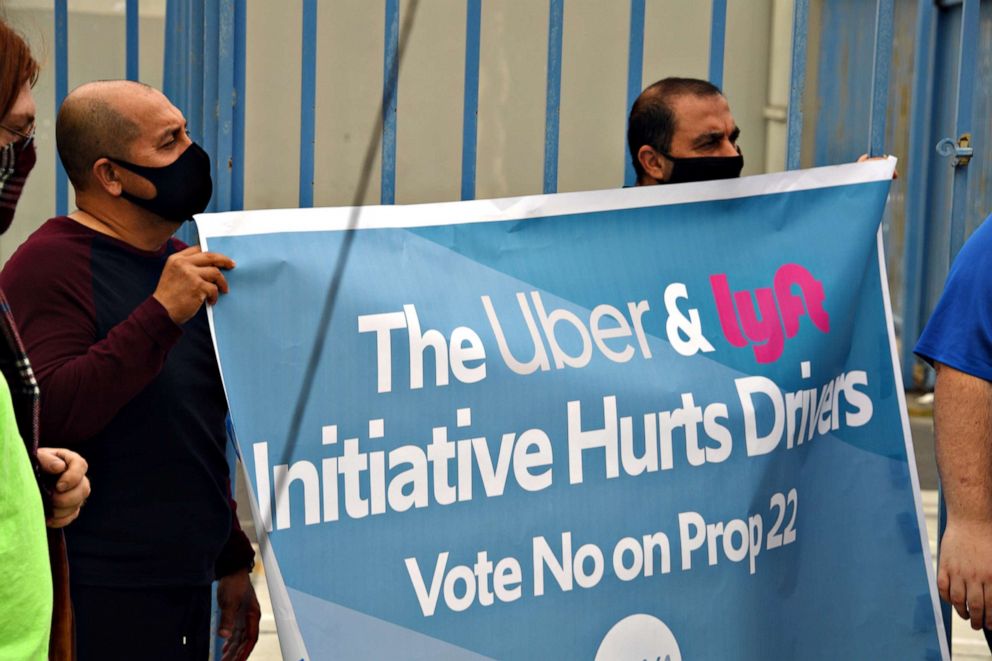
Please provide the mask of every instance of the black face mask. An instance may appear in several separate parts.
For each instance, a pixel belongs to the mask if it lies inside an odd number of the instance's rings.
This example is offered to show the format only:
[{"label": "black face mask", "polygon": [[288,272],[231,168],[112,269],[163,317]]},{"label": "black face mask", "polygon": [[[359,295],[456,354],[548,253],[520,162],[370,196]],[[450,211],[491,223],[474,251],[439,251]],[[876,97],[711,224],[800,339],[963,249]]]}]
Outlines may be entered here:
[{"label": "black face mask", "polygon": [[743,166],[743,157],[739,150],[737,156],[676,158],[666,154],[662,154],[674,164],[669,178],[660,183],[683,183],[736,178],[740,176]]},{"label": "black face mask", "polygon": [[156,196],[150,199],[141,198],[122,190],[121,195],[127,200],[169,221],[180,223],[203,211],[209,203],[212,193],[212,181],[209,155],[194,142],[172,163],[166,166],[158,167],[139,166],[120,159],[109,158],[115,163],[149,180],[156,187]]},{"label": "black face mask", "polygon": [[0,234],[4,233],[11,224],[16,206],[23,190],[26,178],[36,163],[36,153],[32,138],[9,144],[0,149]]}]

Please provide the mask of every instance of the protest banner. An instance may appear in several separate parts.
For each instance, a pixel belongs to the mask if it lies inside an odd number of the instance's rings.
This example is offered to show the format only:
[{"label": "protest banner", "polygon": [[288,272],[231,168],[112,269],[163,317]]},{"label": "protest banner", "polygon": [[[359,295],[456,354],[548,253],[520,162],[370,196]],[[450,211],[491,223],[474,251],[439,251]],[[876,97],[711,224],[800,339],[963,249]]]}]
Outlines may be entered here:
[{"label": "protest banner", "polygon": [[697,184],[413,206],[238,212],[198,217],[202,247],[234,258],[229,291],[211,311],[211,322],[259,534],[285,658],[915,659],[947,658],[898,368],[879,227],[896,161],[888,160]]}]

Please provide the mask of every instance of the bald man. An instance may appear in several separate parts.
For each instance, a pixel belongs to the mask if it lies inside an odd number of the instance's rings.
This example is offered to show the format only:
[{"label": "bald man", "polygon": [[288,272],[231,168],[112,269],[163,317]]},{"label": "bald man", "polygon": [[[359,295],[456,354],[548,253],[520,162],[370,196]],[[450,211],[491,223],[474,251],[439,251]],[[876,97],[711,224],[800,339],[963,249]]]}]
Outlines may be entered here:
[{"label": "bald man", "polygon": [[228,290],[223,271],[235,265],[227,257],[189,248],[171,237],[183,221],[206,208],[212,192],[209,156],[187,136],[185,117],[161,92],[135,82],[105,81],[81,85],[66,98],[57,118],[56,137],[60,157],[75,190],[77,209],[69,215],[50,219],[17,250],[0,275],[39,381],[42,398],[42,444],[57,440],[86,453],[95,491],[67,536],[79,659],[207,659],[210,645],[211,581],[219,579],[220,635],[226,638],[225,659],[245,659],[256,641],[259,611],[249,577],[254,555],[234,513],[225,448],[226,403],[203,306]]}]

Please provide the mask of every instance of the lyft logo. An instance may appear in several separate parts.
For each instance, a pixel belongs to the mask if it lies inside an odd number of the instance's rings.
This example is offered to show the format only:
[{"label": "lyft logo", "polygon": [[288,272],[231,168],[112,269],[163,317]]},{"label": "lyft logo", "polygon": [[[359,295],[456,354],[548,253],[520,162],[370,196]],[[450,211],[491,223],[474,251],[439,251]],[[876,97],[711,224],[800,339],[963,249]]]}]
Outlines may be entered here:
[{"label": "lyft logo", "polygon": [[825,295],[822,284],[807,269],[797,264],[785,264],[778,269],[774,277],[773,287],[759,288],[752,292],[745,290],[731,293],[726,274],[716,274],[709,277],[723,333],[731,346],[744,347],[753,342],[753,350],[758,363],[769,363],[778,360],[783,351],[785,339],[794,337],[798,333],[801,315],[807,314],[816,328],[827,334],[830,328],[829,316],[823,306]]}]

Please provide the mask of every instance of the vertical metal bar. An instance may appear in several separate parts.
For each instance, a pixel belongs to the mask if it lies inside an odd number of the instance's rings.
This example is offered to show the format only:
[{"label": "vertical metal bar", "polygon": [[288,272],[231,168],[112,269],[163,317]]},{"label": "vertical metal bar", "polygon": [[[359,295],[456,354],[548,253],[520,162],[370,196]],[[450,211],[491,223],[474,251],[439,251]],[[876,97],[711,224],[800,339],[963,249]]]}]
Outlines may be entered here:
[{"label": "vertical metal bar", "polygon": [[235,0],[234,49],[234,92],[232,157],[233,161],[231,197],[231,210],[239,210],[244,208],[244,168],[245,150],[244,146],[246,89],[246,28],[247,0]]},{"label": "vertical metal bar", "polygon": [[795,0],[792,42],[792,51],[791,80],[787,130],[787,169],[793,170],[800,167],[803,116],[802,111],[802,102],[805,88],[806,72],[807,40],[809,0]]},{"label": "vertical metal bar", "polygon": [[466,46],[464,82],[462,161],[461,200],[470,200],[475,198],[476,180],[477,134],[481,24],[481,0],[467,0],[466,33]]},{"label": "vertical metal bar", "polygon": [[[203,35],[203,59],[206,70],[203,82],[204,111],[203,128],[207,149],[211,155],[214,184],[214,191],[208,211],[227,211],[232,209],[233,123],[234,104],[237,100],[235,93],[235,59],[237,55],[237,8],[234,0],[206,0]],[[225,449],[231,478],[229,482],[230,496],[235,496],[237,457],[233,444],[229,442]],[[222,659],[224,640],[214,635],[210,659]],[[220,621],[221,613],[215,598],[214,602],[211,631],[215,633]],[[230,440],[231,427],[229,415],[226,421]],[[216,594],[217,583],[212,586]],[[191,235],[194,226],[189,224]]]},{"label": "vertical metal bar", "polygon": [[204,69],[203,63],[204,49],[204,4],[202,0],[188,0],[187,9],[186,71],[187,94],[185,111],[190,132],[194,139],[202,143],[204,139],[203,123],[204,105],[203,91]]},{"label": "vertical metal bar", "polygon": [[313,206],[314,169],[314,147],[316,83],[317,17],[317,0],[304,0],[302,21],[301,98],[299,171],[299,207],[304,208]]},{"label": "vertical metal bar", "polygon": [[175,0],[169,0],[166,5],[163,68],[163,91],[168,98],[179,107],[185,106],[180,99],[180,73],[181,67],[177,66],[181,49],[179,42],[182,31],[180,19],[181,3]]},{"label": "vertical metal bar", "polygon": [[[183,104],[179,106],[184,113],[187,120],[188,129],[193,140],[199,143],[213,156],[213,150],[204,139],[209,137],[204,130],[204,43],[206,12],[204,4],[208,2],[214,2],[218,0],[184,0],[184,19],[186,30],[185,38],[181,41],[183,49],[180,56],[183,67],[183,80],[185,88]],[[199,243],[195,223],[186,223],[178,229],[175,236],[190,246]],[[212,198],[207,210],[212,212],[214,203]]]},{"label": "vertical metal bar", "polygon": [[868,152],[870,156],[881,156],[884,152],[887,104],[889,88],[889,75],[893,44],[893,17],[894,5],[893,0],[877,0],[873,65],[872,91],[869,120],[869,148]]},{"label": "vertical metal bar", "polygon": [[[627,99],[627,118],[634,103],[642,90],[643,78],[643,54],[645,23],[645,0],[630,0],[630,24],[628,58]],[[624,186],[633,186],[636,182],[636,176],[631,155],[625,141],[624,152]]]},{"label": "vertical metal bar", "polygon": [[190,100],[189,95],[189,67],[188,60],[189,56],[190,24],[190,0],[170,0],[169,5],[173,5],[177,8],[174,20],[176,31],[173,45],[174,49],[165,65],[167,71],[171,67],[174,72],[173,76],[175,87],[170,98],[174,104],[185,112],[189,109]]},{"label": "vertical metal bar", "polygon": [[543,193],[557,193],[558,179],[558,161],[561,71],[561,64],[564,0],[549,0],[549,28],[547,70],[545,148]]},{"label": "vertical metal bar", "polygon": [[174,0],[182,8],[180,16],[182,35],[178,42],[179,50],[177,54],[180,87],[181,107],[185,113],[189,108],[191,102],[190,91],[192,86],[190,80],[191,75],[189,62],[191,49],[192,9],[192,0]]},{"label": "vertical metal bar", "polygon": [[[67,13],[67,0],[55,0],[54,11],[55,53],[56,64],[55,81],[55,109],[59,109],[68,92],[68,36]],[[68,179],[60,159],[56,157],[56,215],[65,215],[68,211]]]},{"label": "vertical metal bar", "polygon": [[139,0],[127,0],[126,5],[126,79],[135,81],[139,79]]},{"label": "vertical metal bar", "polygon": [[383,113],[380,199],[382,204],[393,204],[395,200],[396,141],[396,117],[398,85],[399,9],[399,0],[386,0],[384,48]]},{"label": "vertical metal bar", "polygon": [[[974,81],[976,77],[976,63],[978,59],[978,45],[980,14],[980,0],[964,0],[962,12],[955,127],[956,137],[971,133]],[[954,167],[953,181],[949,248],[951,262],[965,241],[965,234],[968,182],[968,168],[966,163],[961,162]]]},{"label": "vertical metal bar", "polygon": [[709,82],[718,87],[722,87],[724,68],[724,63],[726,28],[727,0],[713,0],[710,42],[709,69]]},{"label": "vertical metal bar", "polygon": [[932,161],[930,149],[933,142],[930,130],[933,104],[935,48],[936,9],[932,0],[918,0],[915,37],[914,72],[910,125],[907,196],[903,265],[903,280],[902,371],[906,389],[915,387],[914,372],[916,359],[913,353],[914,341],[920,335],[922,320],[923,275],[928,164]]},{"label": "vertical metal bar", "polygon": [[[212,173],[215,182],[217,181],[219,169],[218,136],[218,115],[219,19],[220,0],[204,0],[203,42],[203,75],[202,98],[203,102],[202,115],[202,144],[207,153],[211,155]],[[207,210],[211,212],[218,210],[219,191],[215,190]]]},{"label": "vertical metal bar", "polygon": [[233,157],[232,133],[233,129],[233,105],[235,101],[234,87],[235,27],[235,0],[220,0],[218,23],[218,33],[216,38],[218,63],[216,92],[217,104],[216,151],[213,159],[216,176],[214,188],[214,209],[218,211],[227,211],[232,209],[231,196]]}]

